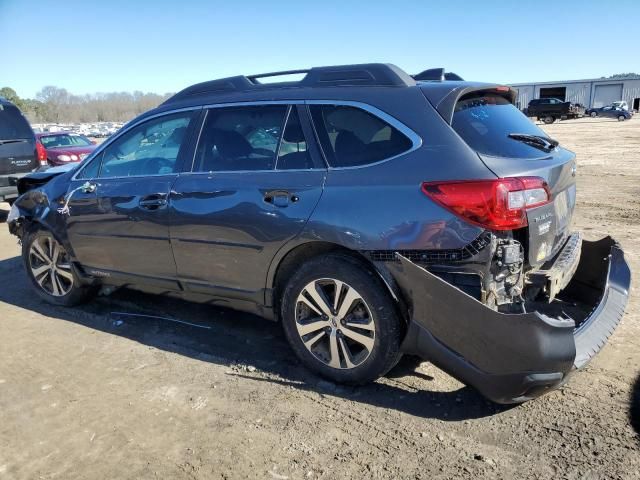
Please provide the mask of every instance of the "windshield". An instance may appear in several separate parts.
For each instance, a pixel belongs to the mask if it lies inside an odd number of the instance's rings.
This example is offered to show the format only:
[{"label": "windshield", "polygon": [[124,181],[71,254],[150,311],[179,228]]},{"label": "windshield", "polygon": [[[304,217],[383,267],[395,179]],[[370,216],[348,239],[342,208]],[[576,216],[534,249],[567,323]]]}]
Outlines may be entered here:
[{"label": "windshield", "polygon": [[33,133],[28,123],[17,108],[12,105],[0,104],[0,140],[27,139],[33,139]]},{"label": "windshield", "polygon": [[537,158],[545,155],[541,150],[516,138],[508,136],[512,134],[521,134],[537,136],[548,138],[545,132],[538,127],[506,99],[498,95],[484,93],[465,97],[457,103],[453,117],[452,126],[470,147],[481,154],[501,157],[522,158]]},{"label": "windshield", "polygon": [[83,136],[77,135],[63,134],[58,135],[49,135],[40,137],[40,141],[45,148],[69,147],[82,146],[91,146],[92,144],[90,140]]}]

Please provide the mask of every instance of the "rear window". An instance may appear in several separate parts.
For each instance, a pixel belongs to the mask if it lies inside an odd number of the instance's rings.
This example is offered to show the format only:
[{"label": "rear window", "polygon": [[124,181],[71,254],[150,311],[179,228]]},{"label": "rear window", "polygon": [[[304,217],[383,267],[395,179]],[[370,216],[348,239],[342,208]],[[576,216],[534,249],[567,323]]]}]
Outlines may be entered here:
[{"label": "rear window", "polygon": [[61,134],[59,135],[49,135],[40,137],[40,142],[47,148],[69,147],[82,146],[91,146],[92,144],[90,140],[85,137],[78,135]]},{"label": "rear window", "polygon": [[329,164],[333,167],[340,167],[359,166],[369,164],[399,155],[411,149],[413,145],[411,140],[401,132],[378,117],[366,111],[356,107],[337,105],[312,105],[310,110],[321,145]]},{"label": "rear window", "polygon": [[17,107],[10,105],[0,103],[0,140],[19,139],[33,139],[33,132],[30,126]]},{"label": "rear window", "polygon": [[546,133],[534,124],[503,96],[485,94],[465,97],[457,103],[453,116],[452,127],[472,149],[481,154],[500,157],[527,158],[538,158],[546,155],[542,150],[509,137],[509,134],[525,134],[548,137]]}]

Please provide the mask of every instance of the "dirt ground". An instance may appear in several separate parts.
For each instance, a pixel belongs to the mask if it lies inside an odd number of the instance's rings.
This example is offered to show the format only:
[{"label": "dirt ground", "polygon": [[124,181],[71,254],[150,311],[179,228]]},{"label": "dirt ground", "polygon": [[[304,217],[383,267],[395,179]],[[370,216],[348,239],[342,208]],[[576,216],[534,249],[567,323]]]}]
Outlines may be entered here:
[{"label": "dirt ground", "polygon": [[[252,316],[122,290],[76,309],[54,308],[36,299],[29,287],[21,265],[17,241],[0,224],[0,479],[151,478],[169,479],[466,478],[640,479],[640,303],[635,286],[624,320],[602,353],[563,389],[518,407],[504,408],[492,404],[426,362],[403,361],[389,376],[365,388],[339,387],[314,376],[300,366],[288,348],[279,326]],[[625,122],[596,119],[569,120],[543,128],[578,154],[578,205],[574,223],[590,239],[610,234],[622,243],[633,270],[640,273],[640,118]],[[189,325],[151,318],[127,317],[113,312],[132,312],[167,316],[195,324]],[[4,219],[8,205],[1,205],[0,216]]]}]

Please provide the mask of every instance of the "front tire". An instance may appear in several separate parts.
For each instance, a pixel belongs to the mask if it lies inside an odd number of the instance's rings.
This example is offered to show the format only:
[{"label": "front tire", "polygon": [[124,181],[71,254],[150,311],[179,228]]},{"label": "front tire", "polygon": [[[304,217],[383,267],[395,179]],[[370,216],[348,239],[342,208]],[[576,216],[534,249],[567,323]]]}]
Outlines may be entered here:
[{"label": "front tire", "polygon": [[555,117],[551,116],[546,116],[543,121],[544,121],[545,124],[550,124],[554,123],[555,119]]},{"label": "front tire", "polygon": [[394,303],[385,287],[377,275],[355,259],[342,254],[330,254],[306,261],[291,278],[284,291],[281,306],[281,315],[285,334],[290,345],[302,363],[308,368],[326,378],[339,383],[360,384],[371,382],[388,372],[401,357],[400,347],[403,328]]},{"label": "front tire", "polygon": [[620,115],[616,118],[618,118],[618,121],[625,121],[626,119],[627,118],[623,115]]},{"label": "front tire", "polygon": [[598,112],[593,111],[595,112],[591,112],[590,115],[592,118],[596,118],[598,114],[596,113]]},{"label": "front tire", "polygon": [[86,300],[90,295],[90,288],[81,285],[72,267],[69,255],[65,249],[49,231],[42,229],[29,232],[23,239],[22,254],[23,263],[28,276],[37,294],[46,301],[53,304],[67,306],[76,305]]}]

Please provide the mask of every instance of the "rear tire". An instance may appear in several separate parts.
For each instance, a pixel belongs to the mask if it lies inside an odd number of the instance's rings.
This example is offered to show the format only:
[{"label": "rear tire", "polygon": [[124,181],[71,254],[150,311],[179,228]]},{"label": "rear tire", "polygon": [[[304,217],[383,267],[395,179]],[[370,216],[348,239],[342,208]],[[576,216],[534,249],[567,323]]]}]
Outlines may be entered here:
[{"label": "rear tire", "polygon": [[545,124],[550,124],[554,123],[555,119],[555,117],[551,116],[546,116],[543,121],[544,121]]},{"label": "rear tire", "polygon": [[50,232],[44,229],[37,229],[27,233],[22,240],[22,259],[27,274],[38,296],[44,300],[55,305],[74,306],[87,300],[91,295],[93,289],[81,285],[72,267],[70,259],[65,249]]},{"label": "rear tire", "polygon": [[373,381],[387,373],[401,359],[400,348],[403,330],[402,324],[394,303],[384,285],[376,274],[348,255],[329,254],[306,261],[290,279],[284,291],[281,306],[281,316],[285,334],[290,345],[302,363],[311,370],[335,382],[351,384],[361,384]]}]

